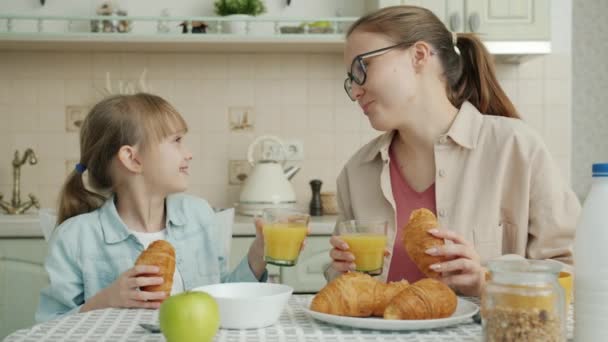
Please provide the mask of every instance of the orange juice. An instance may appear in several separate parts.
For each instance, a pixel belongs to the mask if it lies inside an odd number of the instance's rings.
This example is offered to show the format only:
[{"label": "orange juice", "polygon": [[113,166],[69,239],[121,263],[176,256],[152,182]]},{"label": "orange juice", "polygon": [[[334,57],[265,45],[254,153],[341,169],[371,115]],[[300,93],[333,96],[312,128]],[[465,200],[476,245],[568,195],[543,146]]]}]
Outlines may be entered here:
[{"label": "orange juice", "polygon": [[381,272],[383,266],[384,252],[388,238],[384,234],[362,233],[356,233],[354,234],[345,234],[340,237],[348,244],[350,252],[354,254],[356,267],[356,271],[365,272]]},{"label": "orange juice", "polygon": [[295,265],[300,251],[301,246],[307,234],[307,226],[301,223],[272,223],[263,226],[265,256],[264,257],[267,262],[284,266],[290,266]]}]

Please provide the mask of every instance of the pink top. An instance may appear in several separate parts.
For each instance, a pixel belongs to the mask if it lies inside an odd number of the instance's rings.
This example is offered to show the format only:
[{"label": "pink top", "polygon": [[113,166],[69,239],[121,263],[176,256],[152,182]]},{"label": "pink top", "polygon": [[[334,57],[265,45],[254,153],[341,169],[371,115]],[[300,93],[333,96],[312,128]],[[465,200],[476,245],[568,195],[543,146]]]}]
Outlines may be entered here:
[{"label": "pink top", "polygon": [[423,208],[427,208],[436,214],[435,186],[434,182],[427,190],[419,193],[412,189],[400,172],[400,166],[391,146],[389,150],[390,160],[390,177],[393,195],[396,207],[397,219],[397,233],[394,245],[387,281],[398,281],[404,279],[411,283],[426,277],[413,262],[405,250],[403,240],[403,229],[408,222],[411,212],[416,209]]}]

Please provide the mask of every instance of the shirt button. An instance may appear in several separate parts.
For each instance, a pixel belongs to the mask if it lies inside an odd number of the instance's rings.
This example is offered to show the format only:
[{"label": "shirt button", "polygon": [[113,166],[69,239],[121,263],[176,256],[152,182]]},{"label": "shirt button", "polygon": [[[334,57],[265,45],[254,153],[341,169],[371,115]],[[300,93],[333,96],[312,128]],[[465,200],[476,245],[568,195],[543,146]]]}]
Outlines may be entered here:
[{"label": "shirt button", "polygon": [[439,172],[438,171],[440,177],[445,177],[446,173],[444,169],[440,169]]},{"label": "shirt button", "polygon": [[445,209],[440,209],[438,213],[440,217],[445,217],[446,215],[447,214]]}]

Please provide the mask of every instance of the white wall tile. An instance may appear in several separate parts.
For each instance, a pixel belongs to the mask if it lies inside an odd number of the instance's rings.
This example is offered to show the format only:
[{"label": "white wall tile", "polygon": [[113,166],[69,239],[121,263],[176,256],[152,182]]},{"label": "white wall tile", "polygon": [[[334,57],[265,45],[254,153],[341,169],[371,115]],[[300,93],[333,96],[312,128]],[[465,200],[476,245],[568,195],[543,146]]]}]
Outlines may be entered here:
[{"label": "white wall tile", "polygon": [[11,132],[17,132],[21,133],[30,132],[37,130],[38,126],[38,108],[36,104],[25,104],[21,105],[11,105],[7,106],[7,112],[9,113],[8,128]]},{"label": "white wall tile", "polygon": [[110,79],[112,82],[112,87],[115,87],[117,84],[117,80],[121,79],[123,76],[121,73],[121,62],[122,58],[120,53],[95,53],[92,58],[92,68],[93,78],[97,79],[101,79],[105,81],[107,73],[109,73]]},{"label": "white wall tile", "polygon": [[262,54],[260,55],[256,55],[253,57],[254,69],[254,78],[257,80],[276,80],[281,79],[281,71],[280,67],[281,59],[281,55],[271,54]]},{"label": "white wall tile", "polygon": [[517,104],[518,103],[521,105],[537,105],[543,103],[543,80],[519,80],[518,83],[519,87]]},{"label": "white wall tile", "polygon": [[62,57],[65,66],[63,69],[63,78],[67,80],[90,80],[93,74],[92,71],[92,53],[82,52],[84,53],[64,53]]},{"label": "white wall tile", "polygon": [[308,100],[308,90],[307,83],[305,79],[296,79],[292,80],[283,80],[281,88],[281,105],[305,105]]},{"label": "white wall tile", "polygon": [[201,54],[195,53],[190,54],[179,54],[175,56],[175,74],[174,76],[176,80],[197,80],[201,79],[202,75],[201,58]]},{"label": "white wall tile", "polygon": [[232,106],[252,106],[255,102],[255,82],[251,80],[243,79],[232,79],[228,81],[228,86],[227,90],[229,98],[228,99],[228,104]]},{"label": "white wall tile", "polygon": [[85,80],[66,80],[64,83],[64,96],[63,103],[66,105],[79,105],[90,106],[94,105],[95,97],[96,99],[95,93],[94,82],[89,79]]},{"label": "white wall tile", "polygon": [[544,75],[544,59],[541,57],[533,58],[523,61],[517,68],[518,74],[518,79],[523,80],[533,80],[542,79]]},{"label": "white wall tile", "polygon": [[334,114],[334,107],[329,105],[308,105],[308,127],[311,132],[324,132],[329,133],[334,132],[334,121],[335,123]]},{"label": "white wall tile", "polygon": [[225,80],[228,76],[228,56],[221,54],[200,54],[199,65],[201,69],[201,78],[205,80]]},{"label": "white wall tile", "polygon": [[281,77],[287,80],[305,80],[308,76],[308,65],[307,56],[300,54],[282,54],[280,63]]},{"label": "white wall tile", "polygon": [[35,91],[38,92],[36,96],[38,104],[63,104],[65,99],[65,85],[63,80],[59,79],[60,80],[40,80],[36,81],[36,87]]},{"label": "white wall tile", "polygon": [[349,106],[337,106],[335,109],[335,132],[358,132],[361,128],[361,122],[360,117],[362,114],[352,110],[354,109]]},{"label": "white wall tile", "polygon": [[0,104],[5,104],[9,102],[9,86],[10,82],[8,79],[4,79],[0,78]]},{"label": "white wall tile", "polygon": [[[147,73],[147,79],[152,80],[174,80],[175,74],[175,55],[167,53],[157,53],[148,55],[147,66],[148,64]],[[94,55],[94,62],[96,57],[98,55]]]},{"label": "white wall tile", "polygon": [[37,107],[38,121],[38,125],[37,130],[45,132],[50,132],[65,133],[66,127],[65,110],[65,106],[62,102],[58,104],[39,104]]},{"label": "white wall tile", "polygon": [[334,73],[335,71],[334,66],[334,62],[339,55],[333,54],[315,54],[313,55],[309,55],[308,64],[308,78],[311,80],[333,80],[335,77]]},{"label": "white wall tile", "polygon": [[228,57],[228,78],[233,80],[254,79],[254,70],[255,62],[253,56],[255,55],[247,54],[229,54]]},{"label": "white wall tile", "polygon": [[180,103],[190,105],[202,104],[202,97],[200,96],[202,85],[200,80],[175,80],[174,91],[172,98],[176,103]]},{"label": "white wall tile", "polygon": [[260,105],[256,105],[255,110],[255,127],[256,133],[263,134],[276,134],[280,132],[281,128],[281,105],[270,105],[262,104]]},{"label": "white wall tile", "polygon": [[33,80],[23,79],[16,79],[11,82],[9,90],[9,97],[13,104],[24,105],[32,105],[37,103],[37,81]]},{"label": "white wall tile", "polygon": [[549,104],[566,105],[571,104],[571,92],[570,83],[566,80],[545,80],[544,85],[544,95],[545,97],[544,102]]},{"label": "white wall tile", "polygon": [[273,80],[262,79],[260,80],[256,80],[253,87],[255,102],[256,105],[267,104],[281,104],[281,93],[282,81],[278,80]]},{"label": "white wall tile", "polygon": [[314,105],[331,105],[334,103],[333,92],[333,85],[334,81],[330,80],[324,80],[321,79],[317,80],[307,80],[308,92],[308,103]]}]

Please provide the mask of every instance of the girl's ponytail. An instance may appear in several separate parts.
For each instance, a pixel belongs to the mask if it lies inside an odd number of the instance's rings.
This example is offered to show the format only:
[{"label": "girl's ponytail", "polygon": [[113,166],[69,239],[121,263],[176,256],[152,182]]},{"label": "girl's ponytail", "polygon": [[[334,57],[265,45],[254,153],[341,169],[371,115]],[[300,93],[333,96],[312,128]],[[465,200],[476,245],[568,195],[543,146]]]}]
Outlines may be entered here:
[{"label": "girl's ponytail", "polygon": [[104,196],[93,192],[85,188],[83,180],[83,174],[76,170],[73,170],[68,177],[65,182],[62,189],[59,200],[58,220],[57,224],[60,224],[69,218],[74,216],[92,211],[100,207],[106,199]]}]

